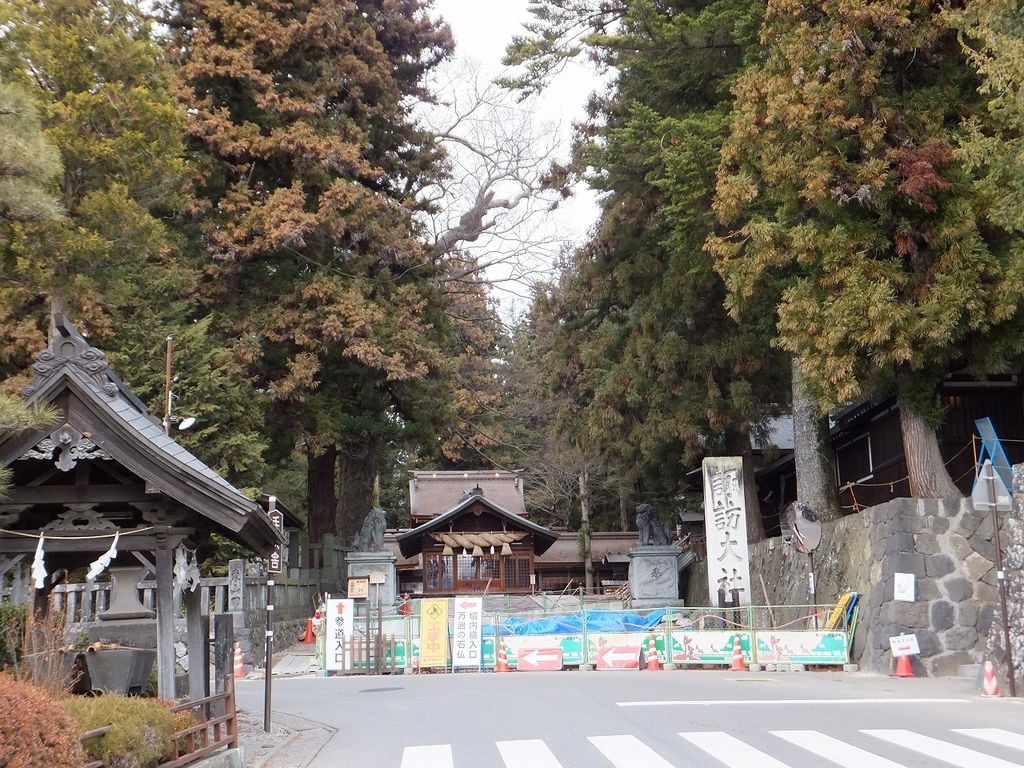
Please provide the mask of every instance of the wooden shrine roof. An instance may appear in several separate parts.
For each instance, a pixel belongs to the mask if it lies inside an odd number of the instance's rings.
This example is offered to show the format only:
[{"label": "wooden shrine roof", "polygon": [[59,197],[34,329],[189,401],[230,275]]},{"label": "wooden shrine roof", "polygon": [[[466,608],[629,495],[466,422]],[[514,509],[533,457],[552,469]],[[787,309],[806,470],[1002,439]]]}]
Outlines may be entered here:
[{"label": "wooden shrine roof", "polygon": [[[249,498],[194,455],[165,434],[160,422],[146,412],[144,405],[111,370],[103,352],[92,347],[59,310],[51,318],[51,338],[48,348],[38,353],[33,368],[34,380],[23,392],[30,403],[51,404],[61,413],[57,424],[46,429],[6,435],[0,442],[0,466],[13,466],[22,461],[50,459],[65,473],[81,458],[106,458],[117,462],[142,481],[146,498],[173,501],[205,518],[209,528],[263,555],[280,539],[260,504]],[[19,487],[16,482],[7,507],[35,503],[75,503],[85,492],[81,486],[69,485]],[[126,484],[124,492],[134,487]]]}]

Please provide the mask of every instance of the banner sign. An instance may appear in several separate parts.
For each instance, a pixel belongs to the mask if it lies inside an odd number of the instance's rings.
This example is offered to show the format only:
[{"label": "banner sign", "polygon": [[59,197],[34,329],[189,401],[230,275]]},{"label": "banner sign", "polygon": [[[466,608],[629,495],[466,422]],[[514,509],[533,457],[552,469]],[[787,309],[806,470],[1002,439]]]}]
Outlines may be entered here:
[{"label": "banner sign", "polygon": [[725,601],[732,601],[733,591],[737,593],[739,605],[751,605],[751,588],[747,541],[746,508],[741,457],[704,458],[702,465],[703,475],[708,584],[712,603],[723,597]]},{"label": "banner sign", "polygon": [[328,599],[325,604],[326,670],[331,671],[338,671],[345,670],[350,666],[348,656],[350,646],[349,642],[353,634],[355,621],[354,601],[350,599]]},{"label": "banner sign", "polygon": [[834,665],[845,664],[849,661],[846,636],[845,632],[811,631],[785,631],[763,630],[757,632],[757,662],[762,664],[773,663],[793,663]]},{"label": "banner sign", "polygon": [[459,667],[480,668],[481,661],[482,597],[454,597],[454,619],[452,649],[452,661],[453,667]]},{"label": "banner sign", "polygon": [[426,599],[420,601],[420,667],[446,667],[448,663],[448,599]]}]

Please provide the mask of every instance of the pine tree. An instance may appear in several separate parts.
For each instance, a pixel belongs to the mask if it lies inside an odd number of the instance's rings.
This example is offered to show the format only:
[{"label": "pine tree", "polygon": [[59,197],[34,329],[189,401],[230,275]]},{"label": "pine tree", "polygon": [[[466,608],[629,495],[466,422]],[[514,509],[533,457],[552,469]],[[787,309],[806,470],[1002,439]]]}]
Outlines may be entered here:
[{"label": "pine tree", "polygon": [[[25,90],[10,83],[0,82],[0,133],[5,137],[0,147],[0,217],[5,222],[59,218],[62,213],[56,194],[56,182],[61,170],[60,156],[56,149],[42,134],[37,105],[33,103]],[[4,243],[9,236],[5,231]]]},{"label": "pine tree", "polygon": [[798,356],[807,382],[826,407],[853,400],[868,392],[892,386],[897,390],[912,495],[923,497],[957,494],[940,457],[934,430],[943,413],[935,386],[951,366],[985,359],[1002,326],[1017,318],[1021,292],[1019,256],[1000,245],[1002,236],[985,225],[968,169],[954,151],[962,120],[977,113],[976,84],[949,26],[934,5],[906,0],[832,0],[817,4],[770,2],[761,35],[767,58],[750,68],[735,85],[736,107],[729,139],[724,147],[714,207],[726,233],[707,241],[728,286],[730,309],[738,312],[743,303],[770,295],[777,304],[778,345]]},{"label": "pine tree", "polygon": [[247,382],[272,400],[266,416],[273,460],[285,461],[296,448],[306,455],[309,529],[314,541],[329,532],[352,536],[369,510],[384,444],[427,442],[446,411],[443,388],[447,328],[435,265],[418,239],[416,193],[438,172],[439,154],[412,119],[412,100],[426,97],[424,78],[452,47],[447,28],[427,15],[428,6],[416,0],[353,3],[340,0],[296,0],[284,4],[238,0],[184,0],[167,8],[180,67],[182,100],[191,105],[187,131],[196,160],[200,228],[211,259],[202,291],[217,333],[230,340]]}]

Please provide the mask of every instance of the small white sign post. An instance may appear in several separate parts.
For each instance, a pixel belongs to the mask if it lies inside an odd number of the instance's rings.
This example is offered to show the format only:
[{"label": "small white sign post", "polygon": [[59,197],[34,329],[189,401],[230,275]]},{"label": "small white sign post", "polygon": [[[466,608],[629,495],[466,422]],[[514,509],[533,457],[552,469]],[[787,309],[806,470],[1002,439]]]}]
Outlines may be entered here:
[{"label": "small white sign post", "polygon": [[915,634],[902,634],[896,637],[889,637],[891,651],[894,658],[898,658],[904,656],[918,655],[920,651],[918,640]]},{"label": "small white sign post", "polygon": [[482,598],[476,597],[454,597],[454,612],[452,654],[452,666],[456,668],[479,668],[482,660],[482,645],[481,641],[482,621]]},{"label": "small white sign post", "polygon": [[709,595],[712,602],[722,591],[728,601],[735,593],[739,605],[751,605],[751,591],[747,539],[746,508],[741,457],[705,458],[702,464],[703,476]]},{"label": "small white sign post", "polygon": [[346,669],[348,665],[348,648],[354,631],[355,615],[353,599],[328,599],[325,604],[326,656],[326,671],[341,671]]}]

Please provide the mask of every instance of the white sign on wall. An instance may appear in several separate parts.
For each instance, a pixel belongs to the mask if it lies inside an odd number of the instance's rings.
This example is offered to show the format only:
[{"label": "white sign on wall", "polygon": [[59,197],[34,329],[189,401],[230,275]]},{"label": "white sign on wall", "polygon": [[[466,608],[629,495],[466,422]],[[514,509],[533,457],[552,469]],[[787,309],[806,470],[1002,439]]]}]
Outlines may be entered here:
[{"label": "white sign on wall", "polygon": [[717,604],[719,592],[723,590],[727,601],[732,599],[732,590],[737,590],[740,605],[748,605],[752,602],[747,541],[746,510],[741,457],[705,458],[702,464],[703,474],[709,593],[712,604]]},{"label": "white sign on wall", "polygon": [[333,671],[345,670],[348,666],[348,657],[355,621],[354,601],[350,599],[328,599],[325,604],[326,670]]},{"label": "white sign on wall", "polygon": [[894,600],[898,601],[915,602],[915,578],[914,574],[906,573],[894,573]]},{"label": "white sign on wall", "polygon": [[453,667],[467,667],[478,668],[481,662],[482,599],[478,597],[454,597],[454,618],[452,630],[452,661]]}]

